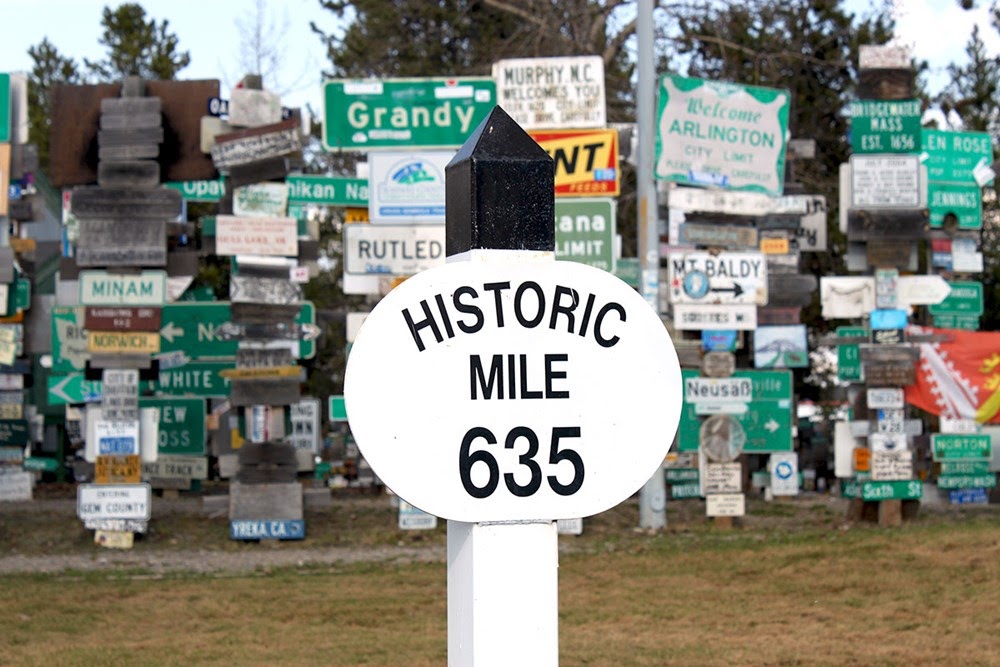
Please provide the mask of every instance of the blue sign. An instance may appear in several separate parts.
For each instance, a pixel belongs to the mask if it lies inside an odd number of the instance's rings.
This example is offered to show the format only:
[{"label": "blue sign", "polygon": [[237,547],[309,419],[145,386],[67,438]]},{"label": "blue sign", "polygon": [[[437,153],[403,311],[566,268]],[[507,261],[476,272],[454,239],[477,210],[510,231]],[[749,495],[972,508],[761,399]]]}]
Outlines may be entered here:
[{"label": "blue sign", "polygon": [[230,525],[230,537],[234,540],[258,540],[263,539],[300,540],[305,538],[305,520],[231,520]]},{"label": "blue sign", "polygon": [[957,489],[949,490],[948,494],[949,502],[955,504],[988,504],[989,501],[986,489],[982,488],[972,488],[968,489]]},{"label": "blue sign", "polygon": [[870,312],[870,329],[875,330],[904,329],[907,324],[907,311],[899,309],[877,309]]},{"label": "blue sign", "polygon": [[738,338],[736,330],[702,330],[702,346],[704,351],[735,351]]},{"label": "blue sign", "polygon": [[130,437],[105,437],[98,440],[98,453],[102,455],[126,455],[133,454],[136,450],[136,443],[134,438]]}]

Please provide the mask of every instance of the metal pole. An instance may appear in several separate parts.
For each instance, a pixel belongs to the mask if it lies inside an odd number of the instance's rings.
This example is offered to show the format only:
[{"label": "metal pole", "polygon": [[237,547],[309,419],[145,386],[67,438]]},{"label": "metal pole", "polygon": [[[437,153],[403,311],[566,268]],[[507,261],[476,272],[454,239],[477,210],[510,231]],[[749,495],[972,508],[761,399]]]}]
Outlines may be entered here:
[{"label": "metal pole", "polygon": [[[653,46],[653,0],[638,0],[637,31],[638,50],[637,67],[637,216],[638,251],[641,269],[641,292],[646,301],[659,313],[659,268],[657,204],[653,173],[655,125],[654,121],[655,89],[655,68]],[[640,490],[640,527],[646,529],[661,529],[667,526],[666,507],[666,485],[661,469]]]}]

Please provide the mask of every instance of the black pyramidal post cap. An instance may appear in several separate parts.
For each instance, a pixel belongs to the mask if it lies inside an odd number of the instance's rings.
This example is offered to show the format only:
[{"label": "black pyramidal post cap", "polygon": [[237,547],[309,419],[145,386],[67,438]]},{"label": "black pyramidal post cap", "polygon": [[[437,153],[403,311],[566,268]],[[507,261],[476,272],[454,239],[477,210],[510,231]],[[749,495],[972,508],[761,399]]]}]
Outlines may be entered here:
[{"label": "black pyramidal post cap", "polygon": [[446,168],[446,256],[481,249],[554,251],[554,161],[501,107],[496,106],[462,146]]}]

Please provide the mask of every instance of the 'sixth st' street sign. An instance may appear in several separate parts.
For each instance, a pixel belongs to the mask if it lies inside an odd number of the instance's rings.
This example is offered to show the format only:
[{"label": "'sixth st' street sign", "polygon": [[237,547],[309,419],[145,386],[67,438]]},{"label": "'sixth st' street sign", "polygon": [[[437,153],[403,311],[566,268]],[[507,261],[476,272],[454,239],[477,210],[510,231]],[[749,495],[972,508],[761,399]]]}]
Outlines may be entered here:
[{"label": "'sixth st' street sign", "polygon": [[[634,290],[604,271],[573,262],[538,261],[516,263],[456,262],[415,275],[389,293],[366,319],[351,350],[344,389],[351,426],[371,466],[399,496],[433,515],[462,522],[573,518],[600,512],[627,497],[645,482],[663,458],[663,448],[636,449],[626,458],[600,444],[623,439],[637,443],[647,437],[638,435],[654,414],[657,427],[671,431],[679,416],[679,402],[662,401],[681,387],[680,371],[673,348],[657,316]],[[386,419],[384,387],[375,369],[394,368],[396,392],[407,399],[393,404],[394,419]],[[628,384],[612,386],[625,368],[630,369]],[[614,401],[616,419],[601,417]]]}]

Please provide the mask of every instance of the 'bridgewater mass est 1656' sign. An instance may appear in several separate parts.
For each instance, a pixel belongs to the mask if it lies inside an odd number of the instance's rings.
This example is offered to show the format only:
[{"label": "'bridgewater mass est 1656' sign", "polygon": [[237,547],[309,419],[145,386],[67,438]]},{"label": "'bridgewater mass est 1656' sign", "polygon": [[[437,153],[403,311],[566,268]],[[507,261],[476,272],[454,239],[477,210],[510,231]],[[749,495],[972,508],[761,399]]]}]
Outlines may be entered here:
[{"label": "'bridgewater mass est 1656' sign", "polygon": [[778,195],[782,194],[790,98],[788,91],[667,75],[661,79],[656,148],[655,176],[660,179],[695,185],[714,185],[736,190],[746,190]]}]

